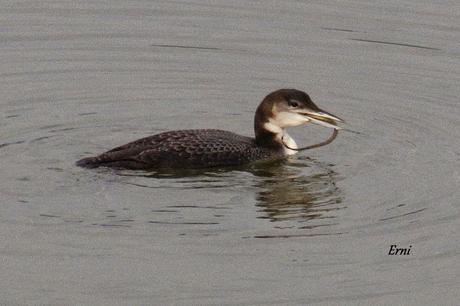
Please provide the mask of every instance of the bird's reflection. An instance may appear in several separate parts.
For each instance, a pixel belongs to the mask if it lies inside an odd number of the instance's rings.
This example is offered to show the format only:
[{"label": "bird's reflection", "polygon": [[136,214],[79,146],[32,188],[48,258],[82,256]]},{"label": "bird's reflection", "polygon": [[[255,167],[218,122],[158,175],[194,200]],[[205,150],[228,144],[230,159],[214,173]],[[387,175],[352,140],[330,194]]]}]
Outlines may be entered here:
[{"label": "bird's reflection", "polygon": [[[328,213],[342,208],[340,204],[342,201],[339,188],[335,185],[340,175],[332,170],[330,165],[323,165],[315,161],[307,158],[291,161],[284,161],[268,165],[259,165],[252,168],[251,171],[257,178],[255,185],[259,190],[256,196],[257,205],[264,214],[261,218],[267,218],[274,222],[279,221],[298,221],[303,223],[313,219],[331,219],[336,217]],[[319,225],[304,225],[300,226],[306,228],[315,227]]]},{"label": "bird's reflection", "polygon": [[[297,157],[299,158],[266,163],[258,163],[234,168],[220,169],[157,171],[148,173],[144,172],[122,172],[117,174],[124,176],[131,176],[151,178],[161,178],[156,186],[139,184],[130,182],[130,184],[142,187],[157,188],[197,189],[224,188],[244,188],[255,192],[255,201],[260,213],[258,217],[276,222],[275,227],[282,228],[303,228],[308,229],[320,226],[326,226],[334,224],[333,219],[337,216],[332,213],[342,208],[341,204],[342,200],[341,193],[336,184],[340,177],[338,173],[332,170],[332,165],[326,165],[306,157]],[[241,173],[252,174],[252,178],[247,176]]]}]

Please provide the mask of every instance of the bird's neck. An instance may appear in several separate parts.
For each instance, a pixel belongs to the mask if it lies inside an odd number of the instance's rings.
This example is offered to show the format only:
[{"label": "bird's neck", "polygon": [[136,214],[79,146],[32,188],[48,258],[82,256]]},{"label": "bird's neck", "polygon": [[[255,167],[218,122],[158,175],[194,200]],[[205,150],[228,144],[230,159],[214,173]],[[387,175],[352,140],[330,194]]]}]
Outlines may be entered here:
[{"label": "bird's neck", "polygon": [[295,142],[287,133],[284,129],[280,127],[272,120],[267,116],[258,115],[257,116],[258,112],[256,112],[254,128],[255,128],[255,140],[257,145],[260,146],[276,150],[282,150],[285,155],[291,155],[297,153],[296,151],[288,149],[284,144],[285,144],[291,148],[297,148],[297,144]]}]

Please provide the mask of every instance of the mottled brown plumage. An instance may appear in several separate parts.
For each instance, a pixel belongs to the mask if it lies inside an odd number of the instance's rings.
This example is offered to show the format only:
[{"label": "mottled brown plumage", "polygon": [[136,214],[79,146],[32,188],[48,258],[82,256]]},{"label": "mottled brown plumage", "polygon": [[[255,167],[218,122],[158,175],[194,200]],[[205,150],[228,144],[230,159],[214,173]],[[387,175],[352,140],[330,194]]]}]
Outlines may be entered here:
[{"label": "mottled brown plumage", "polygon": [[251,161],[283,157],[283,147],[278,145],[278,149],[256,146],[254,138],[243,136],[227,131],[212,129],[198,129],[194,130],[179,130],[166,132],[140,139],[108,151],[98,156],[83,159],[78,162],[79,166],[91,168],[101,166],[135,169],[162,168],[196,168],[239,165],[251,162]]}]

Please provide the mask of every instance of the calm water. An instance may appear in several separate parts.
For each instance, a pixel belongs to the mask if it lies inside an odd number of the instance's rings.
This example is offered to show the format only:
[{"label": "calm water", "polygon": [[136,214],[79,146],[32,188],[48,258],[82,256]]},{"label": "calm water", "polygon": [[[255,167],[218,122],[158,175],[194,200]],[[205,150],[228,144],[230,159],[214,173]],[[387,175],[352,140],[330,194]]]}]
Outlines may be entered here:
[{"label": "calm water", "polygon": [[[437,5],[429,1],[167,1],[29,1],[1,1],[0,20],[0,233],[0,305],[390,305],[454,305],[459,301],[460,133],[460,8],[456,0]],[[265,94],[285,86],[306,90],[320,107],[344,118],[357,133],[343,132],[333,144],[269,166],[252,166],[224,171],[165,173],[81,169],[74,166],[75,160],[154,133],[171,129],[213,127],[252,136],[253,111]],[[290,132],[302,146],[328,137],[329,130],[305,126]],[[391,244],[412,248],[409,256],[388,256]]]}]

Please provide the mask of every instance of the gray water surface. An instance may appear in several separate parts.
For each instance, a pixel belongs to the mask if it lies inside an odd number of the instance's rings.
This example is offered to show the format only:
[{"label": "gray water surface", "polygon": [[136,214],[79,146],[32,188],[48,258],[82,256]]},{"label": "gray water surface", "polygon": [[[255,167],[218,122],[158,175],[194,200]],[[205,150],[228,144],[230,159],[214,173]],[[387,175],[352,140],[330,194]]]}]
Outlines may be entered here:
[{"label": "gray water surface", "polygon": [[[108,1],[1,1],[0,18],[0,270],[0,305],[445,305],[456,305],[460,299],[459,231],[460,163],[460,7],[456,1],[315,1]],[[73,162],[138,138],[171,129],[213,127],[252,136],[253,113],[261,99],[271,91],[286,87],[306,90],[319,106],[345,119],[356,133],[344,132],[330,145],[271,165],[181,173],[166,173],[79,169]],[[311,126],[289,131],[302,146],[327,138],[329,131]],[[391,257],[388,253],[392,244],[411,249],[410,255]]]}]

